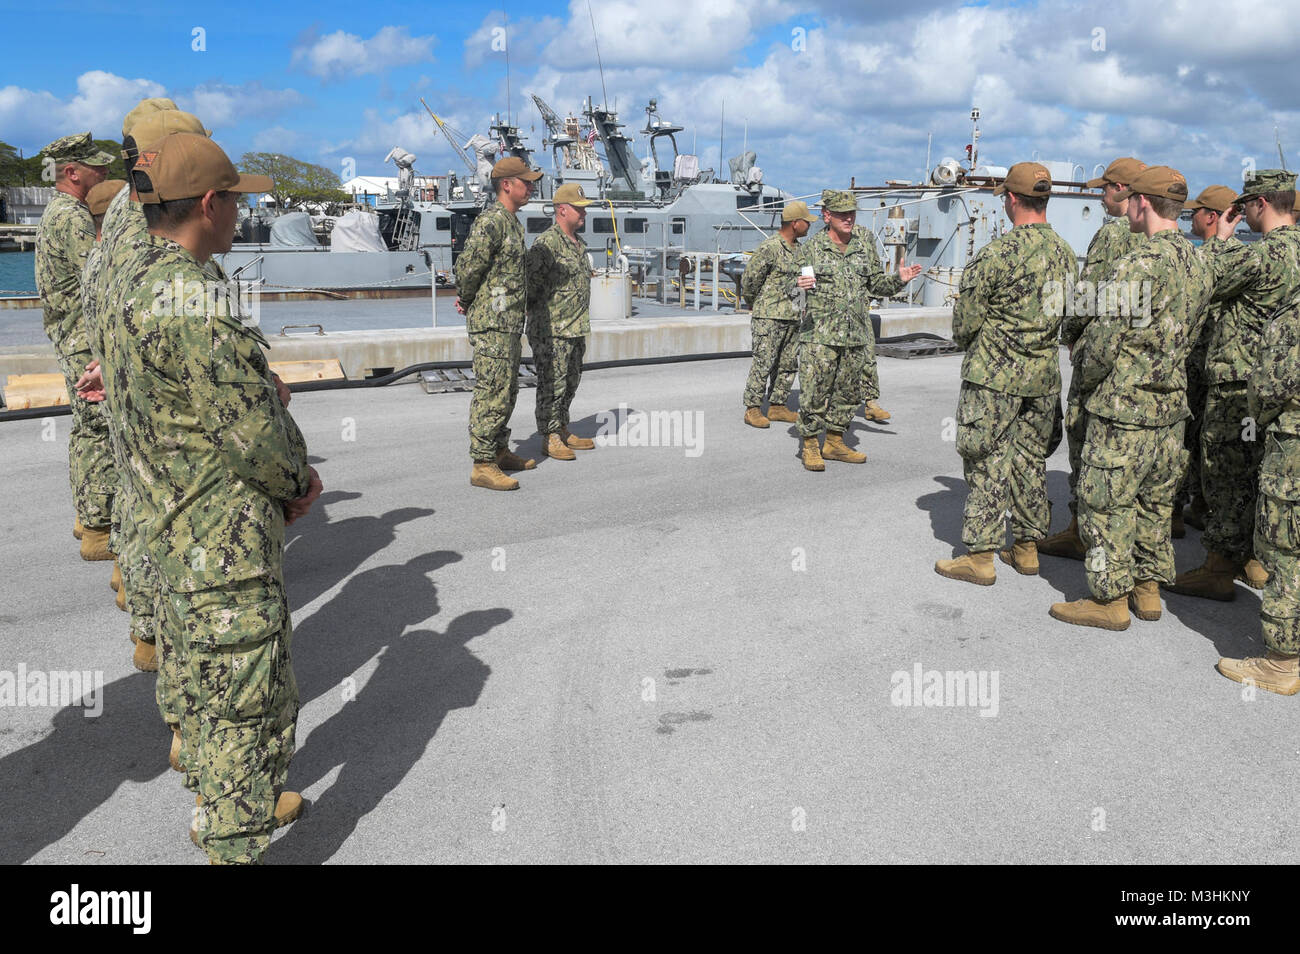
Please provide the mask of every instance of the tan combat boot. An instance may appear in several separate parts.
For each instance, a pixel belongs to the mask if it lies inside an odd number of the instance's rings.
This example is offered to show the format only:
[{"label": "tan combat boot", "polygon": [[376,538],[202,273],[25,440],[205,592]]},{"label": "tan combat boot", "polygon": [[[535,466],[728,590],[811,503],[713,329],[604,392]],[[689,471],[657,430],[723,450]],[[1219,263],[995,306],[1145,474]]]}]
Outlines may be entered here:
[{"label": "tan combat boot", "polygon": [[803,437],[802,448],[802,459],[805,469],[812,471],[824,471],[825,467],[817,437]]},{"label": "tan combat boot", "polygon": [[547,456],[559,460],[571,461],[576,459],[576,454],[565,443],[559,434],[553,433],[547,436],[547,439],[543,449]]},{"label": "tan combat boot", "polygon": [[536,469],[536,462],[533,458],[525,459],[511,452],[508,448],[502,448],[497,451],[496,464],[501,471],[515,471]]},{"label": "tan combat boot", "polygon": [[157,672],[159,667],[155,644],[137,640],[135,647],[132,660],[134,667],[141,671],[148,672]]},{"label": "tan combat boot", "polygon": [[1084,545],[1079,534],[1077,516],[1073,516],[1067,528],[1038,542],[1037,547],[1037,553],[1083,561],[1086,555],[1087,549]]},{"label": "tan combat boot", "polygon": [[1089,626],[1116,631],[1128,630],[1131,622],[1126,597],[1120,597],[1108,602],[1100,602],[1089,599],[1083,599],[1070,602],[1053,604],[1049,611],[1051,616],[1061,621],[1077,625]]},{"label": "tan combat boot", "polygon": [[504,474],[495,462],[479,462],[473,463],[470,485],[489,489],[506,491],[518,489],[519,485],[518,481]]},{"label": "tan combat boot", "polygon": [[576,450],[587,450],[594,449],[596,445],[593,439],[578,436],[571,433],[567,427],[562,427],[560,434],[562,439],[567,446]]},{"label": "tan combat boot", "polygon": [[1010,550],[1001,550],[999,554],[1003,562],[1015,568],[1017,572],[1023,575],[1036,575],[1039,571],[1039,565],[1036,541],[1016,541]]},{"label": "tan combat boot", "polygon": [[785,405],[771,405],[766,415],[769,421],[781,423],[797,423],[798,419],[797,413],[791,410]]},{"label": "tan combat boot", "polygon": [[81,540],[84,532],[84,527],[79,517],[75,517],[74,522],[73,537],[77,540]]},{"label": "tan combat boot", "polygon": [[823,459],[859,464],[864,463],[867,458],[866,454],[853,450],[844,444],[842,432],[836,432],[827,430],[825,443],[821,451]]},{"label": "tan combat boot", "polygon": [[181,732],[178,726],[172,726],[173,736],[171,743],[168,760],[170,767],[175,771],[179,772],[183,771],[180,759],[182,748]]},{"label": "tan combat boot", "polygon": [[119,587],[115,596],[115,605],[121,610],[125,612],[129,612],[126,602],[126,593],[124,587]]},{"label": "tan combat boot", "polygon": [[887,421],[891,419],[891,414],[882,408],[873,400],[869,400],[865,402],[862,414],[863,418],[869,421]]},{"label": "tan combat boot", "polygon": [[90,561],[99,561],[116,560],[109,546],[109,528],[107,526],[100,528],[84,527],[81,539],[80,553],[83,560]]},{"label": "tan combat boot", "polygon": [[970,553],[957,558],[937,561],[934,569],[939,575],[952,579],[982,585],[993,585],[996,581],[996,572],[993,561],[994,551]]},{"label": "tan combat boot", "polygon": [[1178,594],[1224,601],[1230,601],[1236,599],[1235,576],[1244,570],[1241,565],[1211,550],[1207,555],[1206,562],[1200,567],[1177,575],[1173,583],[1164,585],[1167,590]]},{"label": "tan combat boot", "polygon": [[1135,581],[1135,587],[1128,596],[1128,604],[1130,609],[1139,619],[1147,621],[1155,621],[1161,619],[1162,609],[1158,583],[1153,580]]},{"label": "tan combat boot", "polygon": [[110,581],[110,587],[114,592],[118,591],[121,585],[122,576],[119,563],[115,559],[112,575]]},{"label": "tan combat boot", "polygon": [[1258,560],[1252,558],[1246,562],[1242,571],[1236,575],[1235,579],[1243,582],[1255,589],[1262,589],[1267,584],[1269,577],[1268,572]]},{"label": "tan combat boot", "polygon": [[1221,658],[1217,665],[1218,671],[1227,678],[1243,683],[1249,682],[1261,689],[1284,695],[1294,695],[1300,691],[1300,656],[1281,654],[1269,649],[1264,656],[1241,659]]},{"label": "tan combat boot", "polygon": [[743,420],[748,425],[757,428],[768,428],[770,425],[769,418],[765,417],[759,407],[751,407],[746,409]]}]

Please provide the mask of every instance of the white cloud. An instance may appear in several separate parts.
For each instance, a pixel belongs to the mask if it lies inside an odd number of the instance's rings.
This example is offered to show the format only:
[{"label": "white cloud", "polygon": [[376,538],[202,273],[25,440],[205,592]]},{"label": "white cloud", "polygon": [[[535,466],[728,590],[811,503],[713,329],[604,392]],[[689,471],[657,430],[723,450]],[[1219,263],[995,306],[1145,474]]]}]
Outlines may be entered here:
[{"label": "white cloud", "polygon": [[175,97],[180,107],[195,114],[208,128],[217,129],[233,126],[247,119],[274,116],[303,105],[307,100],[295,89],[270,89],[255,81],[236,86],[222,83],[205,83]]},{"label": "white cloud", "polygon": [[93,70],[81,74],[76,81],[77,92],[66,99],[61,99],[48,91],[9,86],[0,88],[0,126],[6,139],[18,144],[26,142],[36,149],[62,135],[90,130],[96,138],[115,139],[120,137],[122,117],[142,98],[166,95],[165,86],[151,80],[125,78],[105,71]]},{"label": "white cloud", "polygon": [[322,79],[336,79],[341,77],[383,73],[393,67],[434,60],[432,48],[437,39],[435,35],[411,36],[405,26],[384,26],[369,40],[341,30],[324,36],[307,35],[295,46],[290,64]]}]

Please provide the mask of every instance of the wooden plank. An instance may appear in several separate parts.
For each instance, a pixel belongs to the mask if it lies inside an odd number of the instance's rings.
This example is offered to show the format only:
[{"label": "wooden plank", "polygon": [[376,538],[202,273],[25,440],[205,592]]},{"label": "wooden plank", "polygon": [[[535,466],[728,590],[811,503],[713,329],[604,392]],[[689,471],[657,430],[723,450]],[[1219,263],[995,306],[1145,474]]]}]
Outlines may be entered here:
[{"label": "wooden plank", "polygon": [[270,363],[270,369],[288,384],[310,381],[333,380],[347,380],[338,359],[309,360],[276,362]]},{"label": "wooden plank", "polygon": [[46,373],[9,375],[4,390],[5,407],[9,409],[25,409],[34,407],[61,406],[68,405],[67,387],[62,374]]}]

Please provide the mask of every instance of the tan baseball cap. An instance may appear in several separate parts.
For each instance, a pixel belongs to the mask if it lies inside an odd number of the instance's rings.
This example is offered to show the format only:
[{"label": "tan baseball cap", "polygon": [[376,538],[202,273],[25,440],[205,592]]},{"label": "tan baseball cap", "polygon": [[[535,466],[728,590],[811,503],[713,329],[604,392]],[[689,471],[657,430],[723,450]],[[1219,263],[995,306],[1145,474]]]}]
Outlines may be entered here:
[{"label": "tan baseball cap", "polygon": [[556,190],[552,200],[554,205],[567,204],[581,208],[591,205],[594,201],[586,197],[580,184],[576,183],[568,183],[561,186]]},{"label": "tan baseball cap", "polygon": [[116,179],[110,179],[97,184],[89,190],[85,200],[92,216],[99,216],[105,214],[109,205],[116,194],[127,185],[126,180]]},{"label": "tan baseball cap", "polygon": [[792,201],[783,207],[782,216],[782,222],[787,223],[799,220],[807,221],[811,223],[819,220],[811,214],[806,203],[802,201]]},{"label": "tan baseball cap", "polygon": [[243,193],[270,192],[274,184],[269,176],[240,174],[220,146],[204,135],[178,131],[142,151],[132,172],[140,202],[150,204],[202,196],[209,191],[227,191]]},{"label": "tan baseball cap", "polygon": [[1045,166],[1035,162],[1020,162],[1009,168],[1007,176],[992,190],[995,196],[1010,192],[1017,195],[1035,198],[1050,196],[1052,186],[1050,173]]},{"label": "tan baseball cap", "polygon": [[1185,178],[1179,171],[1167,166],[1152,166],[1141,171],[1132,181],[1127,189],[1116,194],[1117,198],[1122,199],[1137,194],[1170,199],[1182,202],[1186,202],[1189,192]]},{"label": "tan baseball cap", "polygon": [[128,135],[134,141],[137,151],[160,141],[173,132],[184,132],[210,136],[212,132],[204,128],[200,120],[191,113],[178,110],[167,110],[152,113],[145,116],[137,122]]},{"label": "tan baseball cap", "polygon": [[1183,209],[1188,210],[1207,209],[1221,213],[1227,210],[1237,198],[1237,194],[1231,189],[1222,185],[1212,185],[1203,190],[1196,198],[1186,203]]},{"label": "tan baseball cap", "polygon": [[535,181],[543,176],[542,170],[531,170],[525,162],[517,157],[511,156],[499,161],[492,167],[491,179],[518,178],[528,181]]},{"label": "tan baseball cap", "polygon": [[1101,177],[1089,180],[1085,183],[1088,188],[1099,188],[1107,182],[1118,184],[1130,184],[1135,176],[1146,168],[1146,164],[1133,157],[1122,157],[1116,159],[1109,164]]},{"label": "tan baseball cap", "polygon": [[177,106],[170,98],[144,98],[125,116],[122,126],[123,137],[130,134],[136,123],[146,116],[155,112],[165,110],[176,110]]}]

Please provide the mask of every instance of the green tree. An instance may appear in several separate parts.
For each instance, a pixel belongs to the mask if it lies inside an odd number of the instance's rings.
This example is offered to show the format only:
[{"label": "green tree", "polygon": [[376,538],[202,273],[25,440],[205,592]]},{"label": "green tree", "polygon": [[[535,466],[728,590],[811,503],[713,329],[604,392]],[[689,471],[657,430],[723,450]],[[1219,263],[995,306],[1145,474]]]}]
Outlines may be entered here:
[{"label": "green tree", "polygon": [[327,168],[286,155],[261,152],[243,153],[238,164],[239,170],[244,173],[267,175],[273,180],[272,196],[278,208],[284,211],[299,209],[308,204],[348,202],[350,197],[342,191],[340,177]]},{"label": "green tree", "polygon": [[[32,156],[20,157],[18,148],[0,140],[0,186],[52,186],[53,182],[43,177],[43,157],[38,153]],[[115,157],[108,169],[107,178],[125,179],[125,169],[121,154],[121,145],[115,140],[94,140],[94,145],[99,149],[109,153]]]}]

